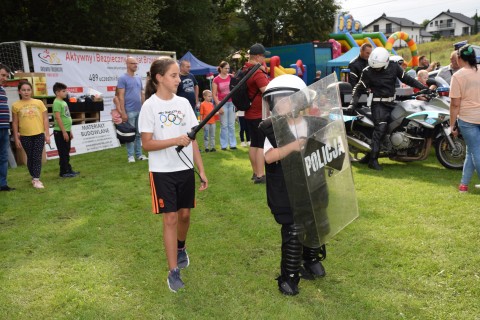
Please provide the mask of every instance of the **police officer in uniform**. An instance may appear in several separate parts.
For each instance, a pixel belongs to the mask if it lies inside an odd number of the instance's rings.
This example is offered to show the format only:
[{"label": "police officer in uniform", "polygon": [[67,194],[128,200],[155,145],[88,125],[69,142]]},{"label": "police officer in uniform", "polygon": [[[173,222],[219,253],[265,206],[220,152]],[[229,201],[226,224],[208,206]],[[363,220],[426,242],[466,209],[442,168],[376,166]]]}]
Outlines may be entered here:
[{"label": "police officer in uniform", "polygon": [[371,151],[368,165],[370,169],[379,170],[383,168],[378,164],[378,159],[381,143],[387,131],[390,114],[394,106],[395,94],[395,84],[398,79],[409,86],[428,91],[428,87],[406,74],[404,70],[395,62],[389,60],[389,53],[384,47],[377,47],[372,52],[368,60],[368,66],[363,71],[359,81],[353,89],[352,100],[348,109],[355,109],[358,103],[359,96],[364,90],[369,89],[373,94],[373,98],[371,106],[372,115],[375,125],[372,140]]}]

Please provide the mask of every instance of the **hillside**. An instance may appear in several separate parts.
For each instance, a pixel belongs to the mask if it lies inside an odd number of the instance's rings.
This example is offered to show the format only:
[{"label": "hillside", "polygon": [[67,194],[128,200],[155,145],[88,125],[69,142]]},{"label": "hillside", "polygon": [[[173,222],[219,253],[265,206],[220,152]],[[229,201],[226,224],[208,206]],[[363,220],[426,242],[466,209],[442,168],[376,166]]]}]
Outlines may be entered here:
[{"label": "hillside", "polygon": [[[443,38],[436,41],[419,44],[417,44],[418,52],[418,56],[425,55],[431,62],[436,61],[440,62],[442,67],[450,63],[449,59],[451,51],[453,51],[453,44],[460,41],[468,40],[468,43],[473,44],[480,45],[480,34],[471,36],[463,36],[447,38]],[[411,59],[411,55],[410,51],[408,47],[404,47],[400,49],[396,49],[397,53],[405,58],[406,62]]]}]

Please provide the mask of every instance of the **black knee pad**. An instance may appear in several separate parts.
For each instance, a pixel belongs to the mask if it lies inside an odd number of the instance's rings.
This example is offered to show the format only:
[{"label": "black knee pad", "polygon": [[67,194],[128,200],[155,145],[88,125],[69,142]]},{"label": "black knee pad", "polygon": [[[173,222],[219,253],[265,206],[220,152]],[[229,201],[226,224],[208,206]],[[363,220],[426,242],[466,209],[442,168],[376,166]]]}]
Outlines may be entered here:
[{"label": "black knee pad", "polygon": [[382,135],[383,136],[387,131],[388,127],[388,123],[386,122],[382,122],[377,125],[378,129],[378,130]]},{"label": "black knee pad", "polygon": [[319,247],[315,248],[312,248],[304,246],[303,247],[303,259],[306,261],[318,259],[320,261],[324,260],[326,257],[327,251],[326,253],[326,248],[325,244],[324,244]]},{"label": "black knee pad", "polygon": [[283,224],[282,227],[282,248],[281,269],[282,275],[287,274],[298,274],[300,269],[302,258],[302,245],[298,237],[301,232],[300,228],[294,224]]}]

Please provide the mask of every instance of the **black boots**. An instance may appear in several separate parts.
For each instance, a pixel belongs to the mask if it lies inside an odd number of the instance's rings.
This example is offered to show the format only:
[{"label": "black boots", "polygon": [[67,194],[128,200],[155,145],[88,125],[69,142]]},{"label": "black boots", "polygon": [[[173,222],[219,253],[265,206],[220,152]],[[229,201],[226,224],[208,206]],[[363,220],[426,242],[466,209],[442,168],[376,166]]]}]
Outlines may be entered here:
[{"label": "black boots", "polygon": [[312,248],[303,246],[303,266],[300,271],[301,277],[307,280],[313,280],[319,277],[324,277],[326,274],[325,270],[321,262],[326,256],[326,249],[325,245],[320,246],[322,247],[316,248]]},{"label": "black boots", "polygon": [[379,171],[383,170],[382,166],[378,163],[378,157],[379,153],[377,152],[373,152],[370,154],[370,158],[368,163],[368,167],[375,170]]},{"label": "black boots", "polygon": [[296,295],[299,293],[298,284],[300,280],[298,273],[296,274],[287,274],[282,272],[282,275],[275,279],[278,281],[278,286],[281,293],[285,295]]},{"label": "black boots", "polygon": [[382,166],[378,163],[378,159],[376,158],[372,158],[369,160],[368,167],[370,168],[379,171],[383,170]]}]

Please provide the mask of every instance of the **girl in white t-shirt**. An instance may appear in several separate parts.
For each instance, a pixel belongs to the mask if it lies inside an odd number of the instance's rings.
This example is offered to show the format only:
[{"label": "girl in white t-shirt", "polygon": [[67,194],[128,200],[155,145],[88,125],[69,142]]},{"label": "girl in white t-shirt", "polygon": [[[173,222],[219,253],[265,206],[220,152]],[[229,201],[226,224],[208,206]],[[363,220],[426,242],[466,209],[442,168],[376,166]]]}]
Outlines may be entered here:
[{"label": "girl in white t-shirt", "polygon": [[[167,281],[170,290],[174,292],[184,287],[180,274],[180,269],[186,268],[189,264],[189,258],[185,248],[185,242],[190,223],[190,211],[195,205],[195,183],[193,162],[198,169],[201,180],[200,192],[208,187],[208,183],[197,142],[189,138],[186,133],[199,124],[188,100],[175,94],[180,81],[180,70],[174,59],[164,58],[153,62],[150,69],[151,78],[147,83],[146,91],[151,93],[143,105],[139,117],[139,130],[141,134],[143,148],[149,152],[149,166],[152,197],[153,213],[163,215],[163,236],[169,270]],[[180,152],[175,151],[178,146],[184,147]]]}]

